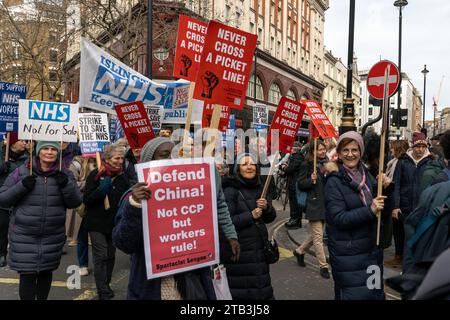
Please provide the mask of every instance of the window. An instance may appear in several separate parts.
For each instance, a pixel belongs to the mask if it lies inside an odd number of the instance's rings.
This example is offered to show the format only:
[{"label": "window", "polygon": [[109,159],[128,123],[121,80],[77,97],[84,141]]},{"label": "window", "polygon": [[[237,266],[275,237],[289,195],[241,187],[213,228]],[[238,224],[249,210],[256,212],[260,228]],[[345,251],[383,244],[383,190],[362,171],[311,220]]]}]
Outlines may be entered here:
[{"label": "window", "polygon": [[369,108],[368,111],[368,115],[371,116],[373,115],[373,108]]},{"label": "window", "polygon": [[49,71],[49,81],[58,81],[58,76],[56,71]]},{"label": "window", "polygon": [[254,29],[255,26],[254,23],[250,22],[250,32],[253,33],[255,32]]},{"label": "window", "polygon": [[236,12],[236,16],[235,23],[236,28],[239,28],[240,27],[241,15],[240,13]]},{"label": "window", "polygon": [[227,5],[226,6],[225,15],[225,19],[228,21],[230,19],[231,7]]},{"label": "window", "polygon": [[[256,84],[256,99],[260,100],[264,100],[263,92],[262,83],[259,77],[257,77]],[[252,75],[249,79],[247,90],[247,96],[253,98],[254,96],[254,76],[252,73]]]},{"label": "window", "polygon": [[278,105],[279,101],[281,98],[281,90],[277,83],[272,83],[269,90],[269,102],[274,104]]},{"label": "window", "polygon": [[58,60],[58,52],[56,50],[52,50],[52,48],[49,52],[49,61],[52,62],[57,62]]},{"label": "window", "polygon": [[262,33],[262,29],[260,28],[258,28],[258,48],[260,48],[262,44],[263,37]]},{"label": "window", "polygon": [[277,41],[277,51],[276,53],[278,58],[279,58],[281,49],[281,42],[279,41]]},{"label": "window", "polygon": [[286,96],[291,99],[296,101],[297,99],[295,94],[293,90],[291,89],[287,92]]}]

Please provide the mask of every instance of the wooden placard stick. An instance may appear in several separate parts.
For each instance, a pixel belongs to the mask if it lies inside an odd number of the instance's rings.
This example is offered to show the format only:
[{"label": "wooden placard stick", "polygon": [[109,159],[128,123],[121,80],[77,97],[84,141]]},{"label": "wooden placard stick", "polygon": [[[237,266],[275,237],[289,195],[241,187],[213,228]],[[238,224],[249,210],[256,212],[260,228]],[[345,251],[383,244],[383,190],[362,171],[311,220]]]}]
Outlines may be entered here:
[{"label": "wooden placard stick", "polygon": [[213,156],[213,153],[216,142],[216,135],[219,125],[222,106],[220,105],[214,104],[214,107],[209,129],[208,132],[208,136],[206,146],[204,152],[204,157],[209,157]]},{"label": "wooden placard stick", "polygon": [[[96,159],[98,171],[100,171],[102,163],[101,161],[100,154],[97,150],[96,155]],[[110,205],[108,195],[107,194],[104,200],[104,206],[107,211],[110,207]]]},{"label": "wooden placard stick", "polygon": [[[318,137],[314,138],[314,150],[313,167],[313,172],[316,176],[317,174],[317,143]],[[312,180],[313,184],[316,184],[316,180]]]},{"label": "wooden placard stick", "polygon": [[193,110],[193,97],[195,86],[195,82],[191,82],[189,87],[188,100],[188,104],[187,113],[184,131],[183,137],[182,144],[183,157],[187,157],[185,156],[191,153],[189,152],[191,147],[189,143],[189,136]]},{"label": "wooden placard stick", "polygon": [[[32,174],[33,157],[33,152],[33,135],[32,130],[31,128],[31,132],[30,143],[29,150],[30,156],[29,154],[29,159],[30,169],[29,167],[30,177]],[[31,127],[32,129],[32,124]]]},{"label": "wooden placard stick", "polygon": [[[388,65],[385,71],[384,87],[383,102],[383,119],[380,142],[379,165],[378,179],[377,192],[377,197],[382,196],[383,186],[382,182],[383,182],[384,161],[385,153],[385,142],[386,134],[389,129],[387,125],[388,113],[388,102],[389,104],[388,88],[389,84],[388,81],[390,70],[390,65]],[[381,211],[377,211],[377,232],[376,245],[378,246],[380,242],[381,220]]]},{"label": "wooden placard stick", "polygon": [[9,150],[10,136],[10,132],[7,132],[6,138],[6,142],[5,157],[5,161],[6,163],[9,159]]},{"label": "wooden placard stick", "polygon": [[262,199],[266,199],[266,197],[268,190],[269,186],[273,176],[273,172],[275,167],[275,160],[277,157],[277,153],[276,153],[271,164],[268,176],[267,176],[263,189],[261,196]]},{"label": "wooden placard stick", "polygon": [[63,149],[63,136],[62,131],[61,129],[61,133],[60,148],[60,159],[59,170],[62,171]]}]

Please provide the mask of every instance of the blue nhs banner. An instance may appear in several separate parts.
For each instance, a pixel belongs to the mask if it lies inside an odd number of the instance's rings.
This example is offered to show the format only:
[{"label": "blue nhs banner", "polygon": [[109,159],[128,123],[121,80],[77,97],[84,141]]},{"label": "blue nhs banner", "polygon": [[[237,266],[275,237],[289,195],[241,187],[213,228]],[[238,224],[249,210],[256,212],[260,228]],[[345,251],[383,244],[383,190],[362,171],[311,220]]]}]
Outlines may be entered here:
[{"label": "blue nhs banner", "polygon": [[89,108],[111,114],[115,114],[114,107],[117,105],[137,101],[141,101],[146,105],[163,105],[167,108],[178,107],[187,107],[187,93],[184,98],[183,93],[189,90],[177,90],[183,88],[188,88],[190,83],[184,80],[180,80],[169,83],[159,83],[151,80],[141,74],[107,53],[87,40],[82,38],[81,45],[80,92],[80,106]]},{"label": "blue nhs banner", "polygon": [[0,132],[4,133],[7,132],[17,132],[18,128],[18,117],[19,99],[25,99],[27,89],[25,85],[16,84],[12,83],[0,82]]},{"label": "blue nhs banner", "polygon": [[19,106],[18,136],[20,140],[31,140],[54,141],[77,142],[78,114],[78,104],[61,103],[55,102],[19,99]]}]

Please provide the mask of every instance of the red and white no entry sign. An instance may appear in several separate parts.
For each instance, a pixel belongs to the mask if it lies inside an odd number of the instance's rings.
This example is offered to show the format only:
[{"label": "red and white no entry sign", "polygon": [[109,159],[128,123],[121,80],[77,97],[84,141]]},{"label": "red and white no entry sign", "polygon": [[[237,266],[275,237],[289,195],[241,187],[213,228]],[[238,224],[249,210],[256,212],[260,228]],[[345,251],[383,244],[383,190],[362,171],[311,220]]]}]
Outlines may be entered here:
[{"label": "red and white no entry sign", "polygon": [[392,62],[388,60],[382,60],[374,65],[370,70],[367,77],[367,88],[369,92],[375,99],[382,100],[384,91],[385,71],[388,66],[390,66],[388,81],[389,87],[387,96],[390,97],[396,92],[400,82],[399,71],[396,65]]}]

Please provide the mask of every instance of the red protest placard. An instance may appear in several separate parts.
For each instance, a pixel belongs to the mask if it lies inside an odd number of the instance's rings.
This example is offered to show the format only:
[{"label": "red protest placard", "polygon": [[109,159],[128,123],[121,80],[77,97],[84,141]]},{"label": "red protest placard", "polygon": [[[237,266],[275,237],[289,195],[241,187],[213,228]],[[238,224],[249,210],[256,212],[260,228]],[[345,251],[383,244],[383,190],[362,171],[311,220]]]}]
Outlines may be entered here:
[{"label": "red protest placard", "polygon": [[134,102],[125,104],[117,105],[115,107],[116,112],[128,141],[131,148],[134,149],[139,149],[143,147],[147,141],[152,140],[155,136],[153,130],[144,106],[141,101]]},{"label": "red protest placard", "polygon": [[257,40],[257,36],[222,24],[215,21],[211,21],[208,26],[208,32],[205,40],[205,44],[196,80],[196,84],[194,94],[194,99],[202,100],[206,103],[226,105],[232,108],[242,109],[244,106],[247,86],[252,66],[252,62]]},{"label": "red protest placard", "polygon": [[315,128],[320,136],[324,139],[328,138],[337,137],[336,131],[332,124],[326,115],[323,111],[319,102],[312,100],[301,100],[300,104],[301,103],[305,108]]},{"label": "red protest placard", "polygon": [[176,50],[173,73],[174,76],[191,81],[195,81],[207,32],[208,24],[184,15],[180,15],[179,18],[177,42]]},{"label": "red protest placard", "polygon": [[219,262],[218,224],[215,183],[214,158],[197,158],[195,159],[179,159],[155,161],[141,163],[136,166],[140,182],[147,182],[152,194],[151,198],[143,203],[143,225],[147,278],[150,279],[183,272],[215,264]]},{"label": "red protest placard", "polygon": [[[219,124],[219,128],[218,128],[221,132],[225,132],[228,128],[229,120],[231,112],[231,107],[221,105],[221,110]],[[214,106],[210,104],[205,104],[202,115],[202,128],[209,128],[214,108]]]},{"label": "red protest placard", "polygon": [[303,117],[305,106],[301,105],[297,102],[293,100],[283,97],[280,101],[271,125],[267,141],[268,148],[270,147],[272,134],[273,130],[279,130],[279,151],[281,152],[290,153],[293,145],[295,141],[298,130],[300,128]]}]

